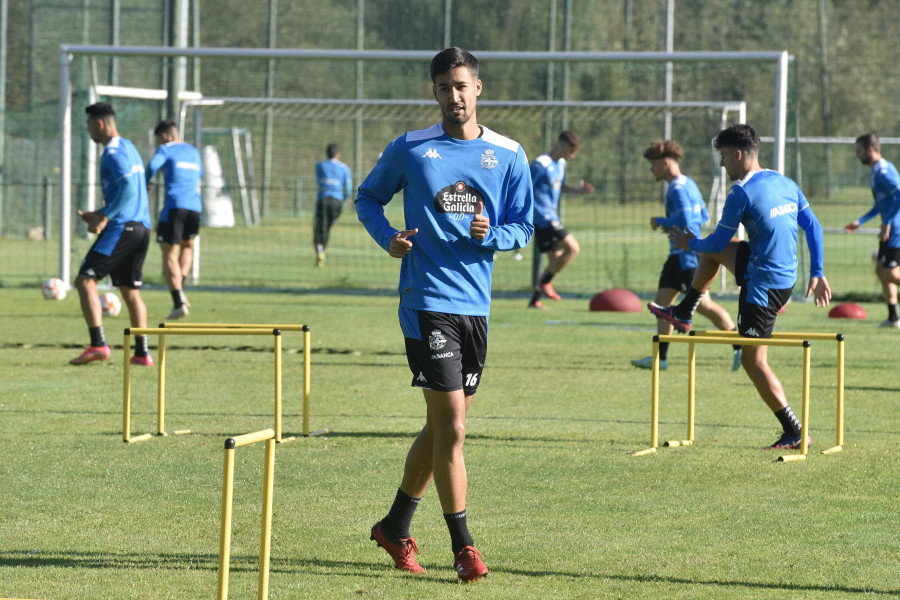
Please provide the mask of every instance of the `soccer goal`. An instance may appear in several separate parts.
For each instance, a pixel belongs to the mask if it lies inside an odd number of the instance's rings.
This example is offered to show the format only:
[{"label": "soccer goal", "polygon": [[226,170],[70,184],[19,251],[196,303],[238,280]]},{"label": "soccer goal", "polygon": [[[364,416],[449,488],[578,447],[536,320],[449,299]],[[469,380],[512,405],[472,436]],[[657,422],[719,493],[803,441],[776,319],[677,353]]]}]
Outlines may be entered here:
[{"label": "soccer goal", "polygon": [[[135,75],[155,73],[152,64],[180,56],[203,60],[202,96],[184,99],[181,120],[185,140],[216,145],[223,163],[235,151],[221,149],[236,131],[247,132],[257,153],[247,162],[260,174],[254,185],[246,180],[248,218],[234,229],[205,229],[201,284],[279,287],[349,287],[389,289],[396,287],[396,265],[377,252],[354,217],[350,203],[332,231],[327,269],[313,268],[311,218],[315,196],[314,164],[324,158],[325,144],[340,141],[356,186],[373,166],[381,149],[405,130],[426,128],[440,118],[428,86],[426,66],[434,51],[360,51],[62,46],[60,113],[60,213],[59,275],[66,281],[80,252],[73,249],[71,217],[73,204],[84,204],[81,197],[73,198],[73,155],[77,160],[80,148],[73,142],[72,101],[78,91],[71,70],[75,56],[113,56],[134,66],[119,72]],[[671,136],[686,148],[685,170],[715,202],[723,198],[719,166],[709,142],[723,124],[745,120],[748,106],[773,128],[761,128],[781,141],[785,129],[788,53],[710,53],[477,52],[487,90],[479,100],[479,122],[522,143],[530,159],[549,150],[561,129],[575,129],[585,141],[581,153],[568,169],[569,177],[593,182],[596,194],[566,200],[565,225],[581,234],[583,256],[567,273],[573,293],[588,293],[608,287],[628,287],[639,292],[655,289],[660,259],[667,252],[664,236],[652,236],[646,223],[660,209],[661,189],[649,178],[641,153],[649,142],[662,137],[667,119],[672,121]],[[756,72],[755,96],[744,101],[696,99],[695,86],[736,76],[737,70],[746,81],[748,72]],[[531,268],[527,261],[514,262],[502,255],[495,270],[494,288],[517,292],[531,287]],[[139,99],[120,99],[135,112],[120,113],[120,131],[134,141],[141,139],[126,130],[139,120],[145,132],[150,118],[139,113]],[[676,64],[676,102],[661,102],[664,68]],[[783,168],[783,144],[774,143],[770,166]],[[271,62],[281,76],[272,90],[263,79]],[[553,81],[547,74],[554,63],[572,75]],[[511,95],[523,79],[543,82]],[[388,211],[399,211],[403,203],[394,201]],[[262,199],[254,208],[253,192],[258,191]],[[139,80],[121,83],[141,88]],[[678,64],[690,72],[682,77]]]}]

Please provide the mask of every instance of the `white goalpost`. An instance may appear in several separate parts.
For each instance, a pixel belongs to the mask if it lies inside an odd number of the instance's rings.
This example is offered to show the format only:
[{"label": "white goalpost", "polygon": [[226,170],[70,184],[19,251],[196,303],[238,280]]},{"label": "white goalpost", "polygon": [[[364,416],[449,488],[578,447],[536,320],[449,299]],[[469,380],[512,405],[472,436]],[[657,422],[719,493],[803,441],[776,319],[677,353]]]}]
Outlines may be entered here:
[{"label": "white goalpost", "polygon": [[[384,62],[428,62],[433,56],[433,50],[395,51],[259,49],[60,45],[60,138],[59,277],[68,283],[71,279],[72,213],[72,146],[73,60],[80,56],[98,57],[105,56],[152,58],[196,58],[250,60],[340,61],[361,64],[365,61]],[[521,62],[550,64],[651,63],[662,65],[673,63],[716,63],[723,64],[760,63],[774,66],[773,135],[773,168],[783,172],[787,106],[788,53],[784,51],[768,52],[520,52],[474,51],[483,65],[496,62],[510,63]],[[746,122],[746,104],[742,102],[588,101],[501,101],[484,99],[478,104],[494,111],[514,111],[597,111],[632,108],[636,111],[720,111],[722,124],[730,117]],[[344,98],[205,97],[198,92],[178,93],[181,104],[180,127],[185,128],[185,112],[194,108],[219,106],[244,102],[260,106],[260,110],[328,104],[329,110],[361,111],[381,106],[387,108],[434,107],[431,100]],[[130,98],[163,100],[168,97],[166,91],[132,88]],[[258,223],[259,208],[253,196],[244,203],[246,219]],[[711,201],[719,202],[724,199],[725,178],[721,176],[715,184],[721,189],[711,195]],[[112,88],[97,88],[102,95],[116,97]],[[246,179],[244,185],[250,194],[255,193],[255,187]],[[94,177],[94,164],[85,177]]]}]

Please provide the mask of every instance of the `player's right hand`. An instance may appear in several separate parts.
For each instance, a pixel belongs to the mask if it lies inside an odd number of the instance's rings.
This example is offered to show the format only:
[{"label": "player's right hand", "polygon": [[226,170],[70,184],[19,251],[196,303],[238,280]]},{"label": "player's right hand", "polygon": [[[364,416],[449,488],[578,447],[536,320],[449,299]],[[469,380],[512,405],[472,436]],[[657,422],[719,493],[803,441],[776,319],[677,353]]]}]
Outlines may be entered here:
[{"label": "player's right hand", "polygon": [[859,222],[858,221],[854,221],[852,222],[847,224],[844,229],[847,234],[852,233],[857,230],[860,226]]},{"label": "player's right hand", "polygon": [[391,238],[388,250],[390,256],[396,258],[402,258],[412,249],[413,245],[411,241],[406,239],[418,233],[418,229],[416,228],[412,230],[406,230],[400,231]]}]

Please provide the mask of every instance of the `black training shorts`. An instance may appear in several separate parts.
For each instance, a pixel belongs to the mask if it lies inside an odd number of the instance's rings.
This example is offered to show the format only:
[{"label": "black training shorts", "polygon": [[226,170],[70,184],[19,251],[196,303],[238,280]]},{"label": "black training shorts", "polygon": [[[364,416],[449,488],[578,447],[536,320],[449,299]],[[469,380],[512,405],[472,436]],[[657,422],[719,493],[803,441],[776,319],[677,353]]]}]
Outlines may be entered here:
[{"label": "black training shorts", "polygon": [[85,278],[100,280],[109,275],[113,285],[140,288],[142,284],[142,267],[150,242],[150,230],[141,223],[137,222],[128,222],[125,227],[112,253],[108,256],[95,251],[96,242],[88,252],[79,269],[78,275]]},{"label": "black training shorts", "polygon": [[185,209],[172,209],[168,211],[167,221],[160,221],[157,225],[157,242],[175,245],[179,244],[184,241],[189,241],[198,235],[200,223],[200,213],[198,212]]},{"label": "black training shorts", "polygon": [[400,308],[408,363],[413,376],[411,386],[445,392],[463,389],[466,396],[474,395],[480,382],[486,356],[488,331],[487,317],[449,314]]},{"label": "black training shorts", "polygon": [[559,221],[552,221],[549,227],[535,227],[534,234],[535,245],[541,253],[548,252],[557,248],[557,244],[570,234]]}]

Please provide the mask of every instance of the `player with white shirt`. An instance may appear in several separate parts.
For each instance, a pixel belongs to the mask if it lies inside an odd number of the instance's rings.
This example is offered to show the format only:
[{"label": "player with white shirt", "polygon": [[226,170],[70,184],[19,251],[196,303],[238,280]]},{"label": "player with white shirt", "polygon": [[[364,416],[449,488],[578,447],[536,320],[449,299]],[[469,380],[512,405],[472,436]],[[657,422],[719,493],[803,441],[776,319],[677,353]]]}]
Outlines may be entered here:
[{"label": "player with white shirt", "polygon": [[[437,54],[431,62],[432,92],[442,112],[442,122],[424,130],[407,132],[388,145],[375,167],[359,187],[355,204],[358,217],[377,244],[393,258],[400,258],[399,315],[414,387],[422,388],[426,404],[427,421],[407,454],[402,481],[388,514],[371,528],[371,538],[387,551],[399,569],[419,574],[424,571],[415,558],[418,548],[409,531],[412,516],[429,483],[433,479],[450,534],[455,566],[460,580],[468,583],[489,573],[468,531],[466,508],[467,476],[463,454],[467,412],[481,379],[486,354],[494,252],[524,248],[532,234],[533,193],[526,154],[519,144],[476,123],[476,103],[482,89],[477,59],[461,48],[449,48]],[[401,231],[389,224],[383,208],[402,190],[405,222]]]}]

